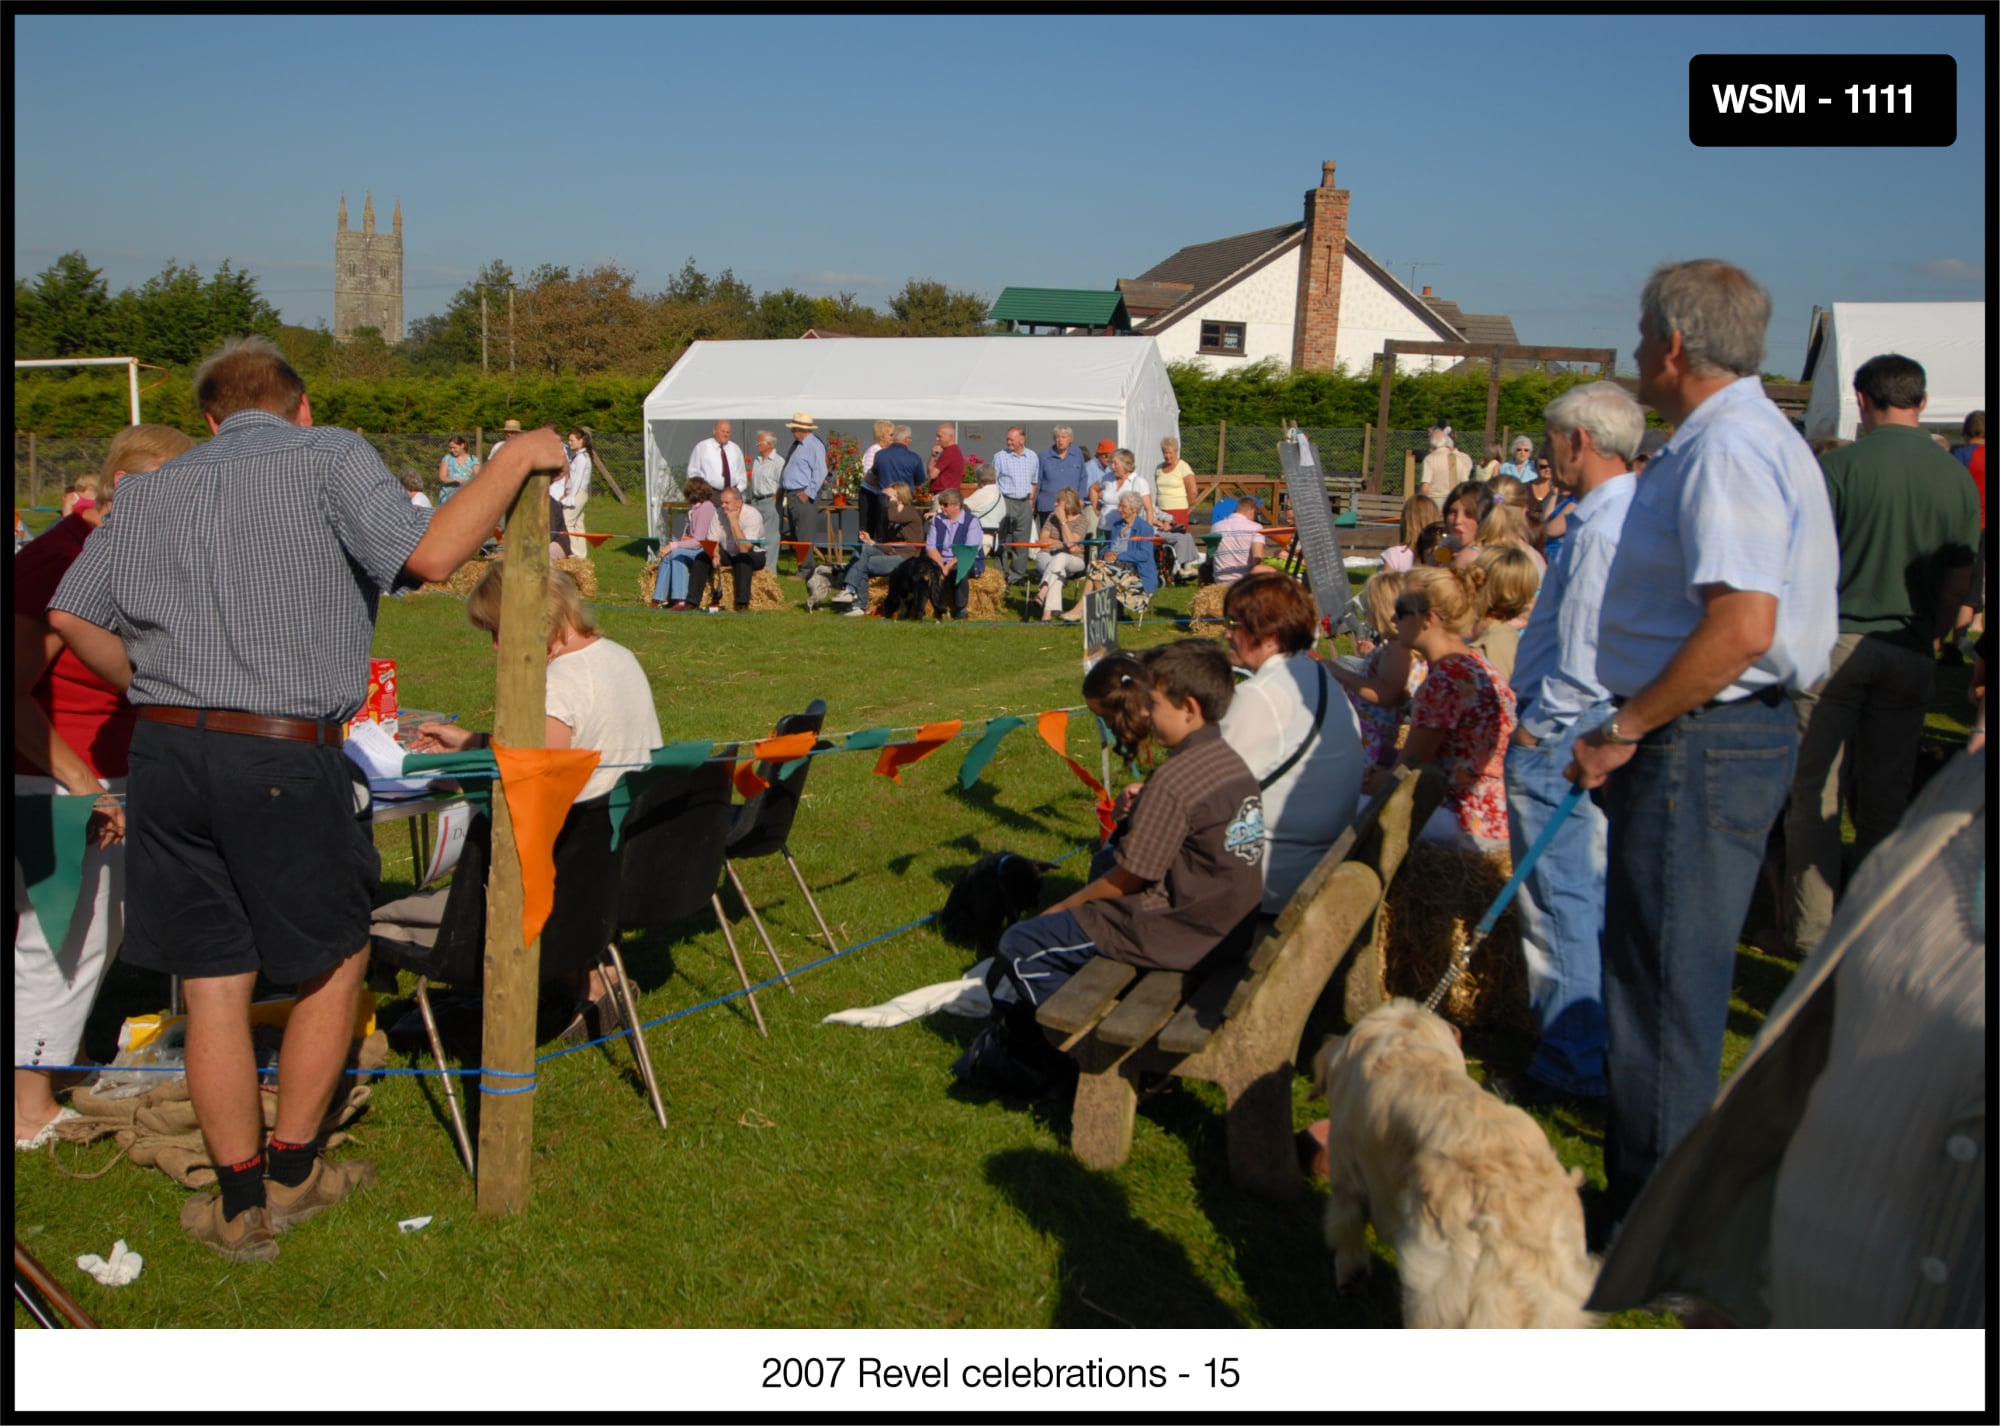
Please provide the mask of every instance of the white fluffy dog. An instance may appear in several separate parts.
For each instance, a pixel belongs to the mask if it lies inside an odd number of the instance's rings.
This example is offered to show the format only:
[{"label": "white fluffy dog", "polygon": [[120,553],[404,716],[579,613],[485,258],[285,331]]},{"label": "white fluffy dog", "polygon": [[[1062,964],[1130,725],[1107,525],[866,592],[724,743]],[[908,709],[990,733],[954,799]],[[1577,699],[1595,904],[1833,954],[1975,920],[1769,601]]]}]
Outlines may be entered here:
[{"label": "white fluffy dog", "polygon": [[1596,1322],[1582,1307],[1594,1283],[1598,1263],[1586,1252],[1579,1170],[1564,1171],[1536,1121],[1473,1083],[1449,1024],[1411,1000],[1398,998],[1368,1013],[1346,1037],[1329,1038],[1316,1059],[1315,1091],[1324,1093],[1331,1110],[1328,1154],[1331,1195],[1324,1226],[1341,1287],[1349,1284],[1369,1264],[1363,1228],[1370,1221],[1397,1252],[1406,1327],[1584,1327]]}]

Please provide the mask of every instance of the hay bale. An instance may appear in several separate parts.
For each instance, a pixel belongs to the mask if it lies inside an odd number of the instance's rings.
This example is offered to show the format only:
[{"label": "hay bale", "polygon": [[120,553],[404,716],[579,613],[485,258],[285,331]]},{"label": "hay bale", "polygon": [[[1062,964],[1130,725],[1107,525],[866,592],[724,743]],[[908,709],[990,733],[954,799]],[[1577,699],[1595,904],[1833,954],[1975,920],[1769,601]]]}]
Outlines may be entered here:
[{"label": "hay bale", "polygon": [[568,574],[576,585],[580,596],[586,601],[595,600],[600,589],[592,561],[582,556],[556,560],[551,567]]},{"label": "hay bale", "polygon": [[[753,571],[750,610],[755,611],[781,610],[794,607],[786,598],[775,574],[761,567]],[[641,601],[651,601],[661,559],[656,555],[648,560],[639,579]],[[734,587],[726,568],[721,575],[720,587],[725,605],[734,601]]]},{"label": "hay bale", "polygon": [[429,592],[448,592],[462,597],[468,595],[490,565],[497,563],[497,558],[475,558],[462,565],[445,580],[424,583],[422,590]]},{"label": "hay bale", "polygon": [[[1382,992],[1424,1000],[1450,964],[1454,949],[1467,941],[1478,921],[1511,874],[1511,857],[1504,852],[1485,855],[1422,844],[1413,845],[1390,886],[1383,910]],[[1468,955],[1465,970],[1451,987],[1439,1009],[1446,1018],[1462,1026],[1500,1026],[1533,1030],[1517,911],[1510,905],[1490,935]]]},{"label": "hay bale", "polygon": [[970,581],[967,610],[970,620],[990,621],[1000,619],[1011,613],[1006,604],[1006,588],[1004,575],[999,569],[990,567]]},{"label": "hay bale", "polygon": [[1192,621],[1190,632],[1198,636],[1206,636],[1222,639],[1227,637],[1226,625],[1222,622],[1228,586],[1208,585],[1199,587],[1189,607],[1189,617]]}]

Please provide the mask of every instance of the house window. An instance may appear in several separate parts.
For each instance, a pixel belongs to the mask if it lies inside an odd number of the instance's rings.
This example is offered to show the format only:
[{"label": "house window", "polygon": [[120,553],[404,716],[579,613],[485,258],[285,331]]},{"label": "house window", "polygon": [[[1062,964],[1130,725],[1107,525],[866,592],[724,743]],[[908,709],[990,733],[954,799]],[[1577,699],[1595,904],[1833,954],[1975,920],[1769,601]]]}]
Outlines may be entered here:
[{"label": "house window", "polygon": [[1200,351],[1205,354],[1239,356],[1244,354],[1245,325],[1241,323],[1205,321],[1200,326]]}]

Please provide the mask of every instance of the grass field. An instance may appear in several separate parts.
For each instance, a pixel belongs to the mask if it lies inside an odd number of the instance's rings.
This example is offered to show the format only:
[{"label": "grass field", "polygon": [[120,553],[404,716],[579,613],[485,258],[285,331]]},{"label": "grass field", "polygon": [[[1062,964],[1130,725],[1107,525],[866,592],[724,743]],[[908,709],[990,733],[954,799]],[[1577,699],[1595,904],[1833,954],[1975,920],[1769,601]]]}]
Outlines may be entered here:
[{"label": "grass field", "polygon": [[[1190,1327],[1395,1325],[1395,1280],[1386,1265],[1357,1297],[1335,1298],[1318,1192],[1279,1208],[1239,1196],[1228,1183],[1220,1099],[1203,1085],[1174,1089],[1142,1104],[1130,1162],[1113,1173],[1085,1171],[1068,1153],[1063,1119],[955,1088],[947,1067],[978,1026],[944,1016],[879,1032],[822,1025],[823,1015],[961,974],[971,957],[921,926],[760,993],[771,1036],[762,1040],[740,1000],[676,1019],[649,1033],[671,1120],[659,1130],[623,1046],[598,1047],[543,1065],[535,1106],[532,1204],[514,1220],[479,1220],[433,1082],[405,1076],[379,1081],[351,1151],[376,1158],[381,1180],[361,1197],[286,1236],[275,1266],[233,1266],[186,1241],[175,1220],[186,1193],[158,1172],[122,1163],[88,1181],[116,1152],[106,1145],[15,1159],[15,1234],[108,1326]],[[665,737],[752,738],[817,695],[829,701],[828,732],[1077,704],[1081,637],[1070,627],[903,625],[794,613],[709,618],[650,612],[637,605],[640,542],[619,539],[598,552],[604,632],[632,649],[652,676]],[[961,743],[904,772],[904,786],[873,776],[868,755],[816,759],[792,846],[843,946],[936,911],[953,877],[981,851],[1001,847],[1053,860],[1095,835],[1087,794],[1028,728],[1013,734],[972,792],[956,788]],[[457,710],[470,728],[491,726],[491,649],[452,597],[428,595],[383,603],[376,652],[397,659],[404,705]],[[736,987],[719,931],[698,924],[627,947],[649,1020],[699,1004]],[[742,870],[789,965],[826,953],[784,869],[766,862]],[[1794,967],[1744,946],[1728,1039],[1732,1067]],[[121,1016],[164,1004],[164,984],[132,969],[115,969],[86,1046],[104,1058]],[[73,1261],[122,1237],[148,1261],[142,1278],[115,1294],[83,1278]],[[1559,1154],[1601,1184],[1601,1124],[1558,1114],[1544,1119]],[[380,828],[385,898],[407,891],[412,873],[405,829]],[[1531,1046],[1520,1037],[1467,1035],[1480,1068],[1517,1069]],[[596,501],[598,527],[636,533],[640,512]],[[1051,874],[1051,898],[1081,880],[1081,856]],[[1300,1077],[1293,1085],[1297,1126],[1319,1117]],[[1179,636],[1169,622],[1149,618],[1133,645]],[[1071,752],[1096,761],[1085,719],[1072,731]],[[427,1230],[404,1236],[397,1220],[432,1214]],[[1167,612],[1186,607],[1187,589],[1162,596]],[[1628,1313],[1628,1326],[1671,1321]]]}]

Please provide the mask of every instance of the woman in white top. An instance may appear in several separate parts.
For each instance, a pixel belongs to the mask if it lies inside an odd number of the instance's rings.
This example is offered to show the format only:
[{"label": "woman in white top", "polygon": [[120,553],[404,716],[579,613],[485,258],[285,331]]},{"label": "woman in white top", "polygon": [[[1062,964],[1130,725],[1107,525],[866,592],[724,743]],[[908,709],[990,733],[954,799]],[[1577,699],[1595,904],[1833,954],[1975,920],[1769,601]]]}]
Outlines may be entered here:
[{"label": "woman in white top", "polygon": [[1100,485],[1101,497],[1100,510],[1107,512],[1116,510],[1124,495],[1131,494],[1137,498],[1149,524],[1156,529],[1160,526],[1152,487],[1146,477],[1136,472],[1136,458],[1131,450],[1120,448],[1111,455],[1113,479]]},{"label": "woman in white top", "polygon": [[[567,444],[572,455],[561,498],[566,531],[580,537],[584,532],[583,508],[589,496],[590,483],[595,464],[595,454],[589,430],[578,427],[568,433]],[[572,540],[573,552],[588,554],[588,543]]]},{"label": "woman in white top", "polygon": [[[550,571],[545,618],[548,664],[545,693],[545,746],[549,748],[590,748],[602,752],[601,762],[575,798],[577,804],[608,794],[623,771],[649,763],[651,751],[663,742],[650,681],[631,651],[601,635],[568,573]],[[467,598],[469,621],[492,636],[497,651],[501,600],[501,569],[497,563],[490,567]],[[424,722],[410,748],[414,752],[452,751],[490,745],[491,737],[450,723]],[[581,992],[578,1016],[563,1033],[564,1042],[582,1039],[591,1026],[588,1009],[599,1024],[609,1023],[609,991],[595,966]]]},{"label": "woman in white top", "polygon": [[1237,686],[1219,730],[1261,784],[1266,844],[1264,914],[1276,915],[1354,817],[1361,788],[1363,756],[1357,722],[1351,704],[1312,653],[1318,616],[1311,596],[1296,579],[1275,570],[1258,570],[1231,586],[1225,604],[1232,657],[1253,676]]}]

